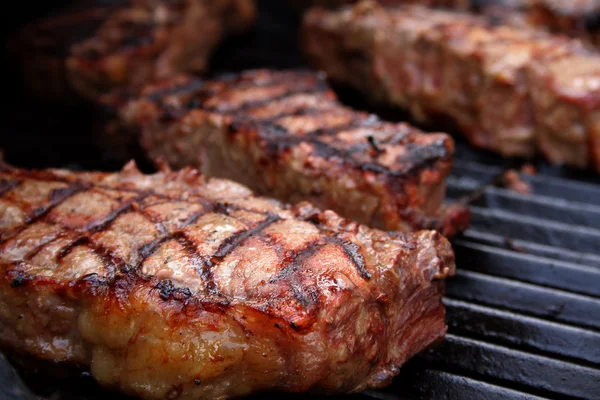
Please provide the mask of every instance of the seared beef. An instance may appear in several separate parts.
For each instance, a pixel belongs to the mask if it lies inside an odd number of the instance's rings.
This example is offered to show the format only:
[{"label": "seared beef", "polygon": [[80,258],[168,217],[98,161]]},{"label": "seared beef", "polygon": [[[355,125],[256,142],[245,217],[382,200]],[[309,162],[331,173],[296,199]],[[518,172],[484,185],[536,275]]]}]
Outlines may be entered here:
[{"label": "seared beef", "polygon": [[561,33],[587,41],[595,45],[600,45],[600,1],[596,0],[556,1],[558,0],[529,0],[525,11],[529,23],[535,26],[546,28],[553,32]]},{"label": "seared beef", "polygon": [[258,70],[210,81],[183,76],[147,87],[138,98],[121,107],[121,118],[128,126],[113,131],[137,130],[141,135],[142,146],[153,159],[163,158],[174,167],[198,166],[205,175],[235,180],[244,184],[261,194],[271,196],[287,202],[309,201],[321,208],[334,210],[344,216],[374,227],[392,230],[411,231],[426,228],[437,229],[448,235],[465,228],[468,222],[468,212],[462,207],[442,208],[445,192],[444,178],[450,173],[453,156],[453,142],[445,133],[426,134],[406,124],[386,123],[371,115],[355,111],[341,105],[319,75],[310,72]]},{"label": "seared beef", "polygon": [[74,95],[93,99],[100,94],[120,86],[141,84],[152,78],[170,76],[182,71],[197,72],[205,71],[208,56],[225,35],[245,29],[253,20],[254,6],[251,0],[86,0],[53,16],[27,26],[12,46],[16,56],[22,60],[26,82],[37,94],[47,98],[73,99]]},{"label": "seared beef", "polygon": [[409,7],[386,10],[371,2],[365,2],[353,7],[338,11],[313,10],[305,18],[305,43],[307,51],[317,65],[328,73],[331,79],[360,89],[374,101],[409,109],[418,120],[431,123],[441,116],[454,122],[475,145],[496,151],[504,155],[531,157],[538,149],[553,163],[600,169],[600,55],[574,40],[523,27],[495,25],[483,17],[417,7]]},{"label": "seared beef", "polygon": [[[470,8],[472,0],[378,0],[379,3],[385,6],[396,6],[410,4],[418,4],[428,6],[466,9]],[[291,0],[298,8],[305,8],[315,6],[331,8],[335,8],[350,4],[358,3],[360,0]]]},{"label": "seared beef", "polygon": [[194,169],[143,175],[131,164],[120,173],[75,173],[63,170],[26,171],[3,167],[0,171],[0,344],[6,349],[43,360],[87,368],[103,386],[148,399],[222,399],[267,390],[291,391],[350,392],[387,385],[407,359],[444,337],[443,279],[454,273],[454,258],[449,242],[436,232],[426,230],[415,234],[383,233],[344,219],[330,211],[320,211],[305,203],[292,207],[254,196],[247,188],[225,180],[206,180]]}]

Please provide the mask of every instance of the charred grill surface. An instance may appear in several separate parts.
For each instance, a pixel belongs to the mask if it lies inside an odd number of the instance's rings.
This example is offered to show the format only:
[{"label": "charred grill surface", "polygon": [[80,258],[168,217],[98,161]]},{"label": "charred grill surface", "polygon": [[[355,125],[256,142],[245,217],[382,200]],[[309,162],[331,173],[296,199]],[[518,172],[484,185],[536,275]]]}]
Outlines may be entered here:
[{"label": "charred grill surface", "polygon": [[152,159],[162,158],[175,167],[190,165],[200,167],[205,175],[231,179],[247,185],[259,193],[292,203],[307,200],[324,209],[332,209],[346,217],[379,228],[406,231],[422,229],[438,229],[449,235],[465,228],[468,222],[468,212],[462,207],[444,208],[445,179],[452,166],[453,142],[446,134],[426,134],[406,124],[386,123],[371,115],[355,111],[341,105],[319,75],[308,72],[282,72],[258,70],[207,82],[186,76],[146,87],[140,97],[120,104],[121,123],[129,124],[123,131],[140,131],[142,145]]},{"label": "charred grill surface", "polygon": [[40,96],[52,99],[77,99],[82,96],[93,100],[99,95],[117,87],[142,84],[150,79],[174,75],[178,72],[203,72],[213,48],[228,34],[246,29],[254,18],[254,6],[251,0],[176,0],[138,1],[116,0],[112,1],[86,0],[49,17],[27,26],[12,44],[14,53],[21,59],[26,82]]},{"label": "charred grill surface", "polygon": [[339,392],[351,392],[387,384],[408,358],[444,337],[443,278],[454,274],[454,257],[449,243],[439,234],[430,230],[413,234],[385,233],[343,219],[331,211],[320,211],[305,203],[292,207],[252,195],[248,189],[227,180],[205,180],[195,169],[144,175],[130,164],[120,173],[74,173],[63,170],[28,171],[8,168],[0,170],[0,335],[2,347],[25,356],[88,368],[101,385],[148,399],[228,398],[265,390]]},{"label": "charred grill surface", "polygon": [[600,56],[574,40],[523,27],[495,25],[483,17],[417,7],[409,7],[385,10],[372,2],[364,2],[353,7],[334,12],[315,10],[305,17],[305,43],[307,51],[318,67],[326,71],[332,80],[353,86],[368,94],[372,101],[409,109],[418,120],[430,123],[441,117],[451,119],[474,145],[496,151],[503,155],[530,157],[540,151],[550,162],[600,170],[599,98]]}]

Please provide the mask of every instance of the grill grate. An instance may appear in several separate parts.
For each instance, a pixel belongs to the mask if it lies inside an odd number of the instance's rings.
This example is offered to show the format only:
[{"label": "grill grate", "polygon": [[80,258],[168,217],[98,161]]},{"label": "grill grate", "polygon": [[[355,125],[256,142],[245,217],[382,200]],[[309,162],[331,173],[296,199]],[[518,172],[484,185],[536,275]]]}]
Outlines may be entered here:
[{"label": "grill grate", "polygon": [[[408,363],[389,388],[342,397],[349,400],[434,399],[438,400],[501,399],[519,400],[545,398],[578,399],[600,399],[600,176],[539,164],[540,175],[521,177],[532,188],[532,195],[522,195],[493,184],[507,168],[519,166],[519,162],[505,160],[458,143],[454,172],[448,181],[448,196],[454,200],[470,195],[473,214],[472,227],[454,241],[458,267],[458,276],[448,282],[445,301],[448,314],[449,336],[440,347],[426,352]],[[219,71],[261,67],[291,67],[302,65],[293,28],[297,23],[279,0],[260,0],[262,20],[257,31],[226,46],[213,63]],[[34,376],[26,379],[45,398],[60,400],[105,398],[105,394],[88,377],[74,380],[48,382]],[[56,159],[65,167],[81,161],[66,148],[49,159],[44,146],[28,147],[26,152],[6,154],[30,154],[25,158],[8,160],[24,166],[57,166]],[[0,355],[0,397],[9,399],[34,398],[15,386],[12,371]],[[45,135],[46,129],[27,137],[23,136],[24,126],[19,122],[14,129],[20,142],[28,144]],[[103,161],[85,156],[84,168],[107,168]],[[360,96],[345,96],[358,107]],[[54,132],[65,136],[69,143],[75,136],[65,132]],[[279,399],[280,394],[253,397]],[[285,398],[306,399],[302,394]]]},{"label": "grill grate", "polygon": [[[416,398],[437,398],[457,399],[468,398],[470,393],[477,389],[475,398],[530,398],[535,395],[549,398],[600,399],[600,186],[598,177],[588,176],[586,180],[557,177],[556,170],[542,167],[543,175],[521,177],[532,189],[532,195],[523,195],[498,186],[486,186],[472,202],[473,219],[471,228],[453,241],[459,270],[456,278],[448,282],[446,302],[448,313],[449,336],[442,346],[423,355],[414,369],[420,370],[418,383],[412,382],[406,395]],[[465,155],[469,150],[461,145],[454,172],[449,182],[449,197],[456,199],[471,193],[496,179],[507,168],[489,156],[485,164],[481,162],[482,153],[474,153],[477,161]],[[422,391],[419,386],[437,385],[441,386],[435,397],[430,397],[431,391]],[[558,170],[563,175],[574,172]]]}]

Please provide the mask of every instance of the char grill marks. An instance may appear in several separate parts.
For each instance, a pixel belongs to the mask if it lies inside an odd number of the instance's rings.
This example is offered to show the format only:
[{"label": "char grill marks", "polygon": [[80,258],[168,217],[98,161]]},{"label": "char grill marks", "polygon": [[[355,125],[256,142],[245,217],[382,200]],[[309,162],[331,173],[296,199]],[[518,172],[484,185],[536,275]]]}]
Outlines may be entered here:
[{"label": "char grill marks", "polygon": [[[53,252],[55,260],[46,260],[56,263],[58,267],[77,248],[84,247],[101,259],[103,270],[91,270],[85,275],[96,275],[100,278],[113,279],[119,273],[143,273],[145,263],[170,242],[178,243],[190,264],[197,267],[198,279],[203,279],[211,295],[222,296],[212,280],[212,270],[247,241],[255,238],[274,245],[281,258],[278,262],[284,265],[279,275],[272,282],[279,281],[301,265],[301,260],[311,256],[327,245],[339,246],[362,279],[371,279],[360,246],[336,234],[317,234],[299,250],[290,250],[264,232],[267,228],[290,218],[290,214],[275,202],[262,200],[247,208],[244,203],[252,200],[248,192],[240,199],[234,197],[229,203],[227,197],[221,202],[203,195],[183,193],[177,195],[156,193],[151,187],[142,189],[132,188],[127,184],[101,183],[108,175],[86,176],[80,179],[74,174],[12,170],[0,173],[5,184],[1,199],[5,214],[14,214],[14,218],[5,218],[0,237],[0,254],[5,253],[6,260],[14,262],[15,281],[19,284],[28,279],[28,269],[36,269],[36,259],[44,250],[60,244]],[[136,255],[127,255],[104,243],[103,235],[111,232],[116,221],[134,214],[138,215],[155,228],[154,239],[136,244]],[[211,239],[214,244],[212,253],[200,252],[197,242],[187,229],[209,214],[214,214],[235,219],[230,235],[220,239]],[[40,238],[33,238],[26,232],[41,224],[45,226]],[[303,305],[308,304],[297,281],[293,291]],[[29,186],[19,194],[11,192],[20,185]],[[33,201],[26,195],[34,191],[40,196]],[[139,174],[128,165],[126,174]],[[63,279],[58,272],[49,272],[59,280]],[[192,172],[192,178],[203,184],[201,179]],[[109,202],[108,207],[93,202]],[[83,278],[82,274],[76,274],[73,279]],[[10,255],[14,249],[23,250]],[[216,224],[213,229],[221,229]]]},{"label": "char grill marks", "polygon": [[202,0],[122,1],[108,2],[93,0],[85,0],[63,9],[54,15],[28,25],[12,43],[12,50],[21,62],[27,85],[40,97],[64,101],[80,101],[84,99],[95,102],[97,97],[116,88],[142,84],[153,78],[171,76],[179,72],[204,72],[209,56],[222,39],[228,35],[245,30],[252,22],[254,15],[254,3],[250,0],[222,0],[206,1]]},{"label": "char grill marks", "polygon": [[484,17],[423,8],[418,6],[384,9],[371,2],[365,1],[351,8],[336,11],[314,10],[307,14],[304,23],[305,48],[316,65],[326,71],[332,80],[355,87],[368,95],[373,102],[409,109],[416,119],[426,123],[434,123],[442,117],[457,126],[473,144],[510,156],[532,157],[537,152],[542,153],[553,163],[600,170],[600,134],[598,130],[599,96],[597,84],[600,74],[598,53],[583,46],[580,42],[524,26],[496,25]]},{"label": "char grill marks", "polygon": [[237,397],[264,390],[350,392],[386,385],[406,360],[443,337],[445,330],[441,280],[454,273],[454,257],[449,242],[435,231],[422,231],[414,234],[388,233],[371,229],[305,203],[292,206],[253,196],[247,188],[229,181],[203,178],[196,170],[168,171],[144,176],[131,163],[121,173],[75,173],[62,170],[32,171],[2,168],[0,174],[5,189],[0,199],[0,343],[1,347],[53,362],[90,366],[92,374],[101,384],[147,399],[166,398],[176,392],[181,399]]},{"label": "char grill marks", "polygon": [[[120,123],[141,131],[142,145],[152,158],[163,158],[176,167],[188,165],[202,166],[204,174],[235,180],[247,185],[257,192],[288,202],[308,200],[320,207],[332,209],[346,217],[381,228],[407,231],[422,228],[449,228],[444,233],[451,234],[464,228],[466,215],[456,225],[444,224],[444,212],[441,208],[444,179],[450,171],[454,146],[448,136],[440,133],[426,134],[404,123],[386,123],[374,116],[344,107],[325,83],[323,76],[309,72],[257,70],[209,81],[183,76],[149,85],[138,96],[128,100],[119,99]],[[343,200],[344,193],[356,189],[366,197],[355,202],[370,202],[367,212]]]}]

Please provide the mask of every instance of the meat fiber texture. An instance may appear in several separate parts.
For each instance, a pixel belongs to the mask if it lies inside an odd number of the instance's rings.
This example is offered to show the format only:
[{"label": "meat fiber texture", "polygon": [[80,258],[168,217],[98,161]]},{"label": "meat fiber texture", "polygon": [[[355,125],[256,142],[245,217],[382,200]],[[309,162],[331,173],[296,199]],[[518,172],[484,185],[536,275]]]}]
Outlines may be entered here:
[{"label": "meat fiber texture", "polygon": [[486,18],[453,12],[428,9],[416,6],[386,10],[369,1],[338,11],[312,10],[305,18],[304,31],[305,47],[316,66],[326,71],[332,80],[358,88],[375,102],[409,109],[418,120],[428,123],[438,122],[442,118],[456,124],[473,145],[495,151],[506,156],[530,157],[539,152],[553,163],[600,170],[600,55],[575,40],[524,27],[491,24]]},{"label": "meat fiber texture", "polygon": [[287,202],[309,201],[322,209],[333,209],[345,217],[367,225],[388,230],[411,231],[422,229],[437,229],[449,236],[466,228],[469,222],[469,211],[460,204],[444,208],[445,180],[452,167],[454,146],[450,137],[442,133],[427,134],[406,124],[384,122],[374,116],[342,106],[320,76],[311,72],[257,70],[210,81],[184,76],[149,85],[140,93],[115,102],[120,115],[117,131],[137,132],[141,137],[142,146],[151,158],[163,160],[175,167],[196,166],[207,176],[226,178],[243,183],[259,193]]},{"label": "meat fiber texture", "polygon": [[411,234],[387,233],[369,228],[304,203],[292,207],[264,198],[256,197],[245,187],[227,180],[205,179],[194,169],[143,175],[131,164],[119,173],[73,172],[62,170],[25,171],[4,166],[0,171],[0,346],[14,355],[87,369],[102,386],[146,399],[224,399],[267,390],[302,392],[346,393],[387,385],[407,359],[443,338],[446,331],[442,299],[443,279],[454,274],[454,256],[449,242],[434,230]]},{"label": "meat fiber texture", "polygon": [[93,100],[98,96],[116,88],[144,83],[149,79],[171,76],[179,72],[205,72],[210,54],[226,35],[246,30],[254,18],[254,4],[251,0],[86,0],[44,19],[27,26],[13,41],[12,46],[15,57],[21,60],[26,82],[38,96],[54,101],[76,102],[83,98]]}]

